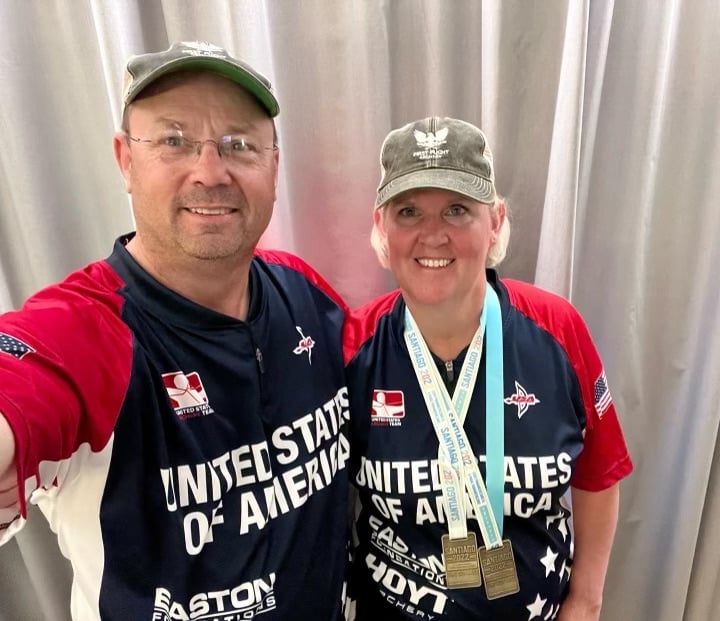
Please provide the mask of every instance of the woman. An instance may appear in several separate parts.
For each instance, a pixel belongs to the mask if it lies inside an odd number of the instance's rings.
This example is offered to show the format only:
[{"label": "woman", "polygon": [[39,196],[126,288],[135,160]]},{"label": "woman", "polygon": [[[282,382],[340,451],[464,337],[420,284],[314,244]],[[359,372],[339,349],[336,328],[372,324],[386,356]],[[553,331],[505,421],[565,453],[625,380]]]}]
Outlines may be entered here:
[{"label": "woman", "polygon": [[[381,263],[391,271],[400,288],[356,310],[349,335],[350,357],[348,367],[352,417],[353,476],[359,499],[352,591],[357,619],[545,620],[580,621],[597,619],[618,510],[618,481],[632,470],[600,360],[582,318],[566,300],[525,283],[499,279],[492,267],[503,259],[510,234],[503,201],[496,195],[492,156],[481,130],[457,119],[431,117],[411,123],[388,134],[381,152],[383,172],[373,215],[372,242]],[[569,529],[571,491],[574,534]]]}]

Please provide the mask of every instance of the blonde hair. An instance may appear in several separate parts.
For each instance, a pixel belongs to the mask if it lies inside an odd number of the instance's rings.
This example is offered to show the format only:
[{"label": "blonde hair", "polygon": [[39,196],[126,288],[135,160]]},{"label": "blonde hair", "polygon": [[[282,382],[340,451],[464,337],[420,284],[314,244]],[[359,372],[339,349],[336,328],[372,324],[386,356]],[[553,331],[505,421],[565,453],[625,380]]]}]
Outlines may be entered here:
[{"label": "blonde hair", "polygon": [[[511,227],[509,217],[507,203],[503,197],[497,196],[494,203],[488,205],[491,212],[495,212],[500,204],[505,205],[505,216],[496,240],[494,244],[489,248],[486,264],[487,267],[494,267],[500,264],[506,256],[509,243]],[[370,243],[375,252],[381,266],[387,269],[389,268],[385,238],[379,229],[374,218],[370,238]],[[389,203],[386,203],[376,209],[382,209]]]}]

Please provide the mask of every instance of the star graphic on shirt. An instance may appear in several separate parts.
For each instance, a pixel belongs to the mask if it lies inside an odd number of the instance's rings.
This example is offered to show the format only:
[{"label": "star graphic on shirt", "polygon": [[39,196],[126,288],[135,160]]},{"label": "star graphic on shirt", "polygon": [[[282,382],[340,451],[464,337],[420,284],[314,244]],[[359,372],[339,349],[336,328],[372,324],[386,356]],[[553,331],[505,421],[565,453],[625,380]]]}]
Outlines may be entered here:
[{"label": "star graphic on shirt", "polygon": [[548,599],[541,598],[539,592],[536,596],[535,601],[531,604],[526,606],[530,614],[527,621],[529,621],[537,617],[541,617],[544,606]]},{"label": "star graphic on shirt", "polygon": [[557,520],[563,517],[563,513],[561,510],[558,514],[546,517],[546,528],[549,530],[550,525],[554,523]]},{"label": "star graphic on shirt", "polygon": [[558,604],[557,606],[553,605],[551,605],[550,609],[543,619],[546,621],[548,621],[552,619],[555,619],[558,613],[559,613],[560,605]]},{"label": "star graphic on shirt", "polygon": [[555,561],[558,557],[558,553],[552,551],[548,545],[546,555],[540,559],[540,563],[544,565],[546,569],[546,578],[552,573],[556,571],[555,565]]},{"label": "star graphic on shirt", "polygon": [[566,541],[565,540],[568,535],[567,522],[567,518],[563,516],[560,520],[560,522],[558,526],[558,530],[559,530],[563,537],[563,541]]},{"label": "star graphic on shirt", "polygon": [[564,575],[567,568],[567,565],[565,560],[563,560],[561,567],[558,573],[559,573],[559,580],[562,581]]}]

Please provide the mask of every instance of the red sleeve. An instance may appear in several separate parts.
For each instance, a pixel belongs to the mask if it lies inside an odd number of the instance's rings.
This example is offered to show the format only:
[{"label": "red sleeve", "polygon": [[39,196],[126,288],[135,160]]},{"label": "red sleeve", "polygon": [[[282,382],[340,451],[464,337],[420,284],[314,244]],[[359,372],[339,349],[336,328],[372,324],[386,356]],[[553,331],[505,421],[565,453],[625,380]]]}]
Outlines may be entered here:
[{"label": "red sleeve", "polygon": [[26,517],[26,500],[35,488],[54,485],[58,462],[69,458],[81,444],[87,443],[93,451],[99,451],[107,444],[126,391],[132,357],[132,339],[129,331],[120,318],[121,297],[116,292],[122,283],[106,263],[98,261],[71,275],[63,282],[45,289],[30,297],[19,311],[6,313],[0,317],[0,410],[8,421],[15,437],[20,513]]},{"label": "red sleeve", "polygon": [[346,366],[360,347],[374,332],[380,316],[391,311],[393,306],[400,294],[400,290],[396,289],[380,296],[353,310],[345,326],[343,345]]},{"label": "red sleeve", "polygon": [[555,338],[563,348],[573,368],[579,384],[585,415],[584,446],[577,460],[572,480],[572,486],[589,491],[599,491],[609,487],[632,471],[632,464],[617,416],[601,360],[584,321],[578,312],[567,300],[528,284],[512,280],[504,280],[512,304]]},{"label": "red sleeve", "polygon": [[254,254],[270,264],[280,264],[291,268],[303,274],[307,280],[326,293],[338,306],[342,308],[346,315],[349,311],[344,301],[328,282],[313,268],[307,263],[295,255],[284,251],[274,250],[267,250],[256,248]]}]

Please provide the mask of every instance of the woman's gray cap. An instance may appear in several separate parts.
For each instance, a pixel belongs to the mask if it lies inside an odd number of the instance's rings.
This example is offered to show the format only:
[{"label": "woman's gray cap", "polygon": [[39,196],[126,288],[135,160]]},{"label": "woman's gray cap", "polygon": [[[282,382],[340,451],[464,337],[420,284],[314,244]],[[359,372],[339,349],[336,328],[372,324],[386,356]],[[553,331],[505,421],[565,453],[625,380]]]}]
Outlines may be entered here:
[{"label": "woman's gray cap", "polygon": [[254,96],[271,117],[275,117],[279,112],[279,105],[272,91],[271,83],[261,74],[246,63],[232,57],[225,49],[209,43],[197,42],[177,42],[164,51],[133,56],[128,60],[123,85],[123,110],[148,86],[162,76],[180,70],[206,71],[216,73],[229,79]]},{"label": "woman's gray cap", "polygon": [[376,207],[382,206],[396,196],[409,190],[424,188],[437,188],[457,192],[479,202],[492,203],[496,198],[493,161],[484,133],[474,125],[461,120],[445,117],[428,117],[408,124],[389,133],[382,146],[381,153],[382,178],[377,192]]}]

